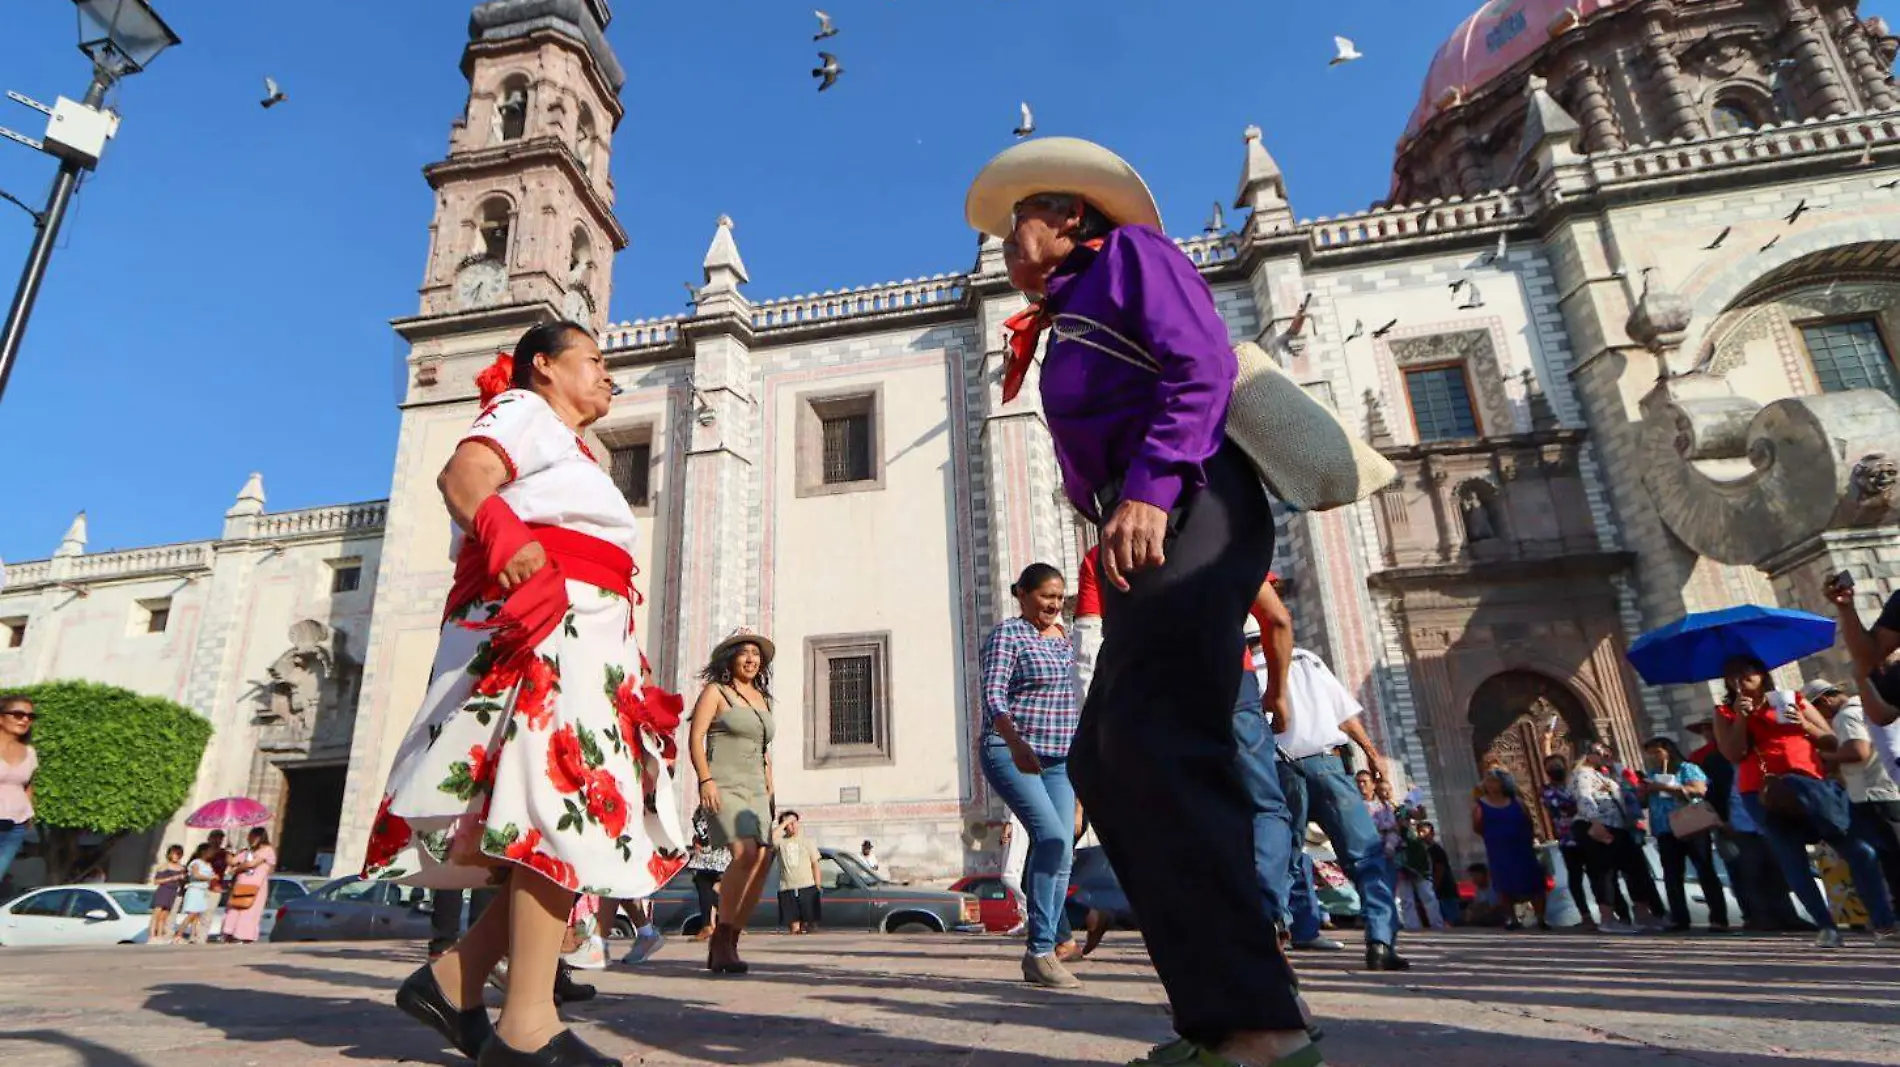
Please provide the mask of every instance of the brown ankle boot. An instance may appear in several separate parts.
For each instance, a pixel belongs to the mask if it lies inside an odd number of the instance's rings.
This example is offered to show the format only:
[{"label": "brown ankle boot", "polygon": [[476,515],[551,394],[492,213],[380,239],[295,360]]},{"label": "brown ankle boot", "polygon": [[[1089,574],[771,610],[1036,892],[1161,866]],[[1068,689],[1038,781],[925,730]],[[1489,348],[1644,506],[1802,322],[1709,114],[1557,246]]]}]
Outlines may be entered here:
[{"label": "brown ankle boot", "polygon": [[746,974],[750,968],[739,956],[737,947],[740,931],[735,927],[720,923],[709,940],[708,970],[718,974]]}]

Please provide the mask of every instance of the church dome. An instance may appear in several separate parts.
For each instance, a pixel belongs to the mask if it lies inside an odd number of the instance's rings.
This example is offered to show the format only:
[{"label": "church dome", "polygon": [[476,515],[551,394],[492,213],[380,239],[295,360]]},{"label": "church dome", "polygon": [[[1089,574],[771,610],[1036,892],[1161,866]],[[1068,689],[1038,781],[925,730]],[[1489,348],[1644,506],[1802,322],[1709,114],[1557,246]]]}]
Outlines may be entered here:
[{"label": "church dome", "polygon": [[1510,70],[1541,52],[1555,38],[1608,9],[1629,5],[1634,0],[1490,0],[1461,24],[1432,59],[1418,104],[1406,126],[1402,146],[1440,113],[1472,99]]}]

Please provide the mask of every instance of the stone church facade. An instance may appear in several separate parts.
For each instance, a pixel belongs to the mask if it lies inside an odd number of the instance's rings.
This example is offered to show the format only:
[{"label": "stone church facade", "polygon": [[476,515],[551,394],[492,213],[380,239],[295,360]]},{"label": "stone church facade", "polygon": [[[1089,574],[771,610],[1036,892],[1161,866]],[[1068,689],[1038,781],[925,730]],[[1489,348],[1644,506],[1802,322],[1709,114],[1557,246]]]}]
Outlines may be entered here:
[{"label": "stone church facade", "polygon": [[[1240,143],[1239,228],[1180,241],[1207,278],[1235,341],[1256,339],[1395,462],[1399,481],[1361,505],[1322,514],[1282,514],[1278,553],[1301,643],[1327,656],[1458,852],[1476,853],[1463,814],[1482,762],[1500,758],[1530,784],[1551,722],[1561,746],[1603,737],[1633,760],[1642,739],[1708,713],[1704,687],[1645,688],[1623,658],[1633,635],[1689,612],[1751,602],[1818,609],[1824,575],[1852,569],[1870,604],[1900,583],[1895,495],[1900,422],[1893,352],[1900,278],[1900,111],[1889,76],[1897,42],[1847,0],[1493,0],[1460,26],[1437,58],[1397,153],[1391,203],[1340,218],[1299,219],[1296,175],[1283,174],[1258,128]],[[451,562],[435,477],[475,410],[474,377],[531,322],[568,315],[598,330],[623,393],[593,442],[645,525],[638,627],[663,684],[687,690],[712,643],[743,625],[777,640],[778,790],[828,844],[873,838],[897,870],[932,877],[990,863],[997,811],[975,767],[978,643],[1006,611],[1012,575],[1037,559],[1073,572],[1092,535],[1063,503],[1034,387],[1001,402],[1002,321],[1021,306],[990,243],[964,273],[803,296],[755,299],[733,220],[717,220],[690,314],[609,322],[610,260],[640,220],[615,218],[610,167],[624,75],[605,38],[604,0],[499,0],[476,8],[462,68],[471,93],[446,159],[424,170],[436,201],[418,313],[394,324],[411,349],[390,497],[360,524],[246,565],[309,569],[348,549],[373,570],[373,605],[339,617],[312,603],[264,611],[255,577],[184,586],[223,627],[154,691],[181,693],[221,726],[195,800],[259,787],[297,761],[293,706],[338,707],[311,753],[347,753],[334,848],[347,866],[360,854],[384,775],[423,691]],[[26,619],[22,649],[0,652],[0,674],[31,678],[82,670],[70,646],[122,623],[95,596],[137,603],[147,577],[115,571],[69,589],[91,556],[65,548],[51,561],[17,567],[0,600],[0,624]],[[209,557],[251,560],[274,542],[228,527]],[[238,683],[287,655],[283,698],[275,703]]]}]

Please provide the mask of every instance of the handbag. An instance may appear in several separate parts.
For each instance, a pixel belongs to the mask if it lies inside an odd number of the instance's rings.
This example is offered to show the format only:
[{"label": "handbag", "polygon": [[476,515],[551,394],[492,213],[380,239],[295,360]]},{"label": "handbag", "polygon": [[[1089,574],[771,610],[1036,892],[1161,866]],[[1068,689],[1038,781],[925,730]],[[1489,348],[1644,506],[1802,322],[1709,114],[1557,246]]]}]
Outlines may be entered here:
[{"label": "handbag", "polygon": [[[1390,485],[1397,477],[1395,466],[1343,422],[1337,413],[1287,374],[1267,351],[1250,341],[1234,346],[1238,369],[1226,417],[1226,435],[1245,453],[1265,485],[1283,502],[1302,511],[1325,511],[1355,503]],[[1075,341],[1159,376],[1160,364],[1135,342],[1101,323],[1084,316],[1063,313],[1051,320],[1055,339]]]},{"label": "handbag", "polygon": [[255,885],[238,885],[231,888],[227,907],[232,910],[246,910],[255,904],[260,892],[260,887]]},{"label": "handbag", "polygon": [[1669,833],[1680,841],[1712,830],[1722,825],[1721,817],[1706,803],[1692,802],[1677,807],[1668,817]]}]

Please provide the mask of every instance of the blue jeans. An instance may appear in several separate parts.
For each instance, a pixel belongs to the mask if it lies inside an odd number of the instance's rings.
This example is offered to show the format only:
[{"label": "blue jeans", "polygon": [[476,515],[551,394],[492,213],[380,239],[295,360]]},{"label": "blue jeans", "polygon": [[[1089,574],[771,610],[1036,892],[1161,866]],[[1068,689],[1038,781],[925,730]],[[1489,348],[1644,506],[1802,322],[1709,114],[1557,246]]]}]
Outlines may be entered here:
[{"label": "blue jeans", "polygon": [[1295,851],[1293,823],[1279,777],[1276,739],[1262,709],[1262,697],[1257,677],[1252,670],[1245,671],[1233,712],[1233,731],[1238,753],[1238,769],[1253,809],[1253,853],[1266,915],[1278,924],[1286,912],[1290,886],[1290,865]]},{"label": "blue jeans", "polygon": [[11,865],[25,841],[29,826],[25,823],[16,823],[11,830],[0,831],[0,882],[4,880]]},{"label": "blue jeans", "polygon": [[[1282,764],[1281,779],[1294,825],[1304,827],[1308,821],[1318,822],[1330,840],[1341,865],[1359,893],[1367,943],[1396,944],[1397,918],[1393,873],[1387,862],[1380,836],[1353,781],[1336,755],[1324,753]],[[1292,916],[1292,932],[1295,942],[1308,941],[1318,936],[1318,924],[1303,929],[1297,909]]]},{"label": "blue jeans", "polygon": [[1740,795],[1749,816],[1761,827],[1784,877],[1816,926],[1827,929],[1837,926],[1822,890],[1812,875],[1805,846],[1811,840],[1825,840],[1849,867],[1853,883],[1875,929],[1889,929],[1896,919],[1876,852],[1866,841],[1852,835],[1847,826],[1847,801],[1840,785],[1790,774],[1781,779],[1806,811],[1806,818],[1790,818],[1768,813],[1756,792]]},{"label": "blue jeans", "polygon": [[980,761],[985,778],[1022,824],[1031,838],[1022,882],[1027,904],[1028,951],[1039,956],[1054,952],[1062,921],[1073,855],[1076,803],[1066,760],[1042,756],[1042,774],[1026,775],[1015,767],[1007,745],[998,734],[986,733],[981,740]]},{"label": "blue jeans", "polygon": [[[1290,891],[1288,901],[1289,914],[1287,925],[1294,942],[1299,945],[1311,942],[1319,938],[1326,913],[1314,888],[1315,869],[1311,858],[1304,852],[1303,835],[1295,831]],[[1285,789],[1286,782],[1284,769],[1282,775],[1283,790],[1288,793],[1289,807],[1292,808],[1291,793]]]}]

